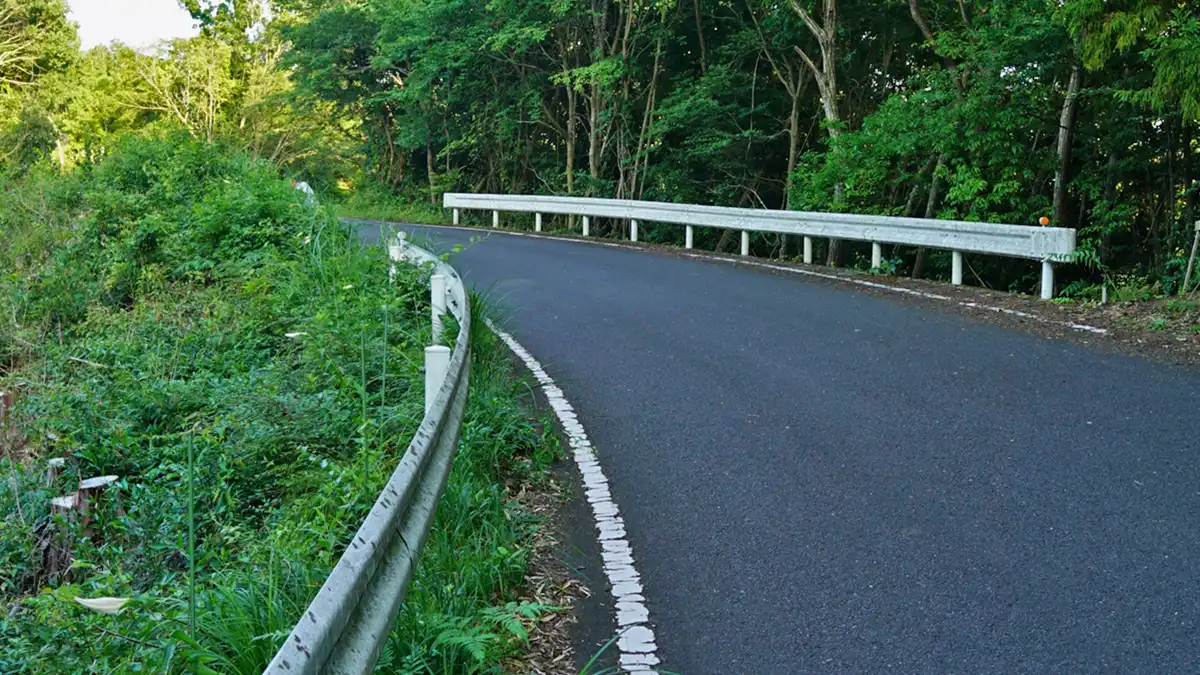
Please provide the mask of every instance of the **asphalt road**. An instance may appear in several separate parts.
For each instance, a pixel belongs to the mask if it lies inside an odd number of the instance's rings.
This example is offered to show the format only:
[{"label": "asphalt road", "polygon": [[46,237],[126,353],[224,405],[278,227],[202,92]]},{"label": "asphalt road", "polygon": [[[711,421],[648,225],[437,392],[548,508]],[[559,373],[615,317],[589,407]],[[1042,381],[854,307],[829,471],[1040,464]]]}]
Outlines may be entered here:
[{"label": "asphalt road", "polygon": [[570,242],[415,227],[407,229],[443,249],[484,235],[453,261],[470,283],[490,288],[509,328],[561,384],[597,446],[641,569],[664,667],[686,675],[822,673],[967,673],[1198,672],[1200,661],[1200,375],[915,308],[843,287],[722,264]]}]

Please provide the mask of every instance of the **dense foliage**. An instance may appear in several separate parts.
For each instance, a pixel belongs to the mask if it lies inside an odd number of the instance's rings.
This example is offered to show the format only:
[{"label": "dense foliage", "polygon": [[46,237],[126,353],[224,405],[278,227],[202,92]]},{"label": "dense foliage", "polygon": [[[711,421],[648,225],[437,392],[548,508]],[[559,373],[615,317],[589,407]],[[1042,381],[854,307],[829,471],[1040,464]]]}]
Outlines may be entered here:
[{"label": "dense foliage", "polygon": [[[427,290],[417,271],[405,269],[391,282],[383,249],[367,246],[263,163],[223,146],[175,137],[127,140],[113,147],[106,159],[65,176],[36,171],[0,194],[0,260],[7,271],[0,279],[0,389],[16,392],[0,444],[0,672],[258,672],[280,644],[375,499],[423,417],[422,348],[429,341]],[[527,621],[545,609],[518,601],[535,522],[510,496],[506,485],[526,479],[552,459],[553,441],[542,437],[522,412],[503,350],[485,329],[475,336],[471,395],[459,454],[405,611],[381,663],[391,672],[476,672],[520,647]],[[50,499],[71,492],[79,480],[104,475],[120,477],[81,512],[53,509]],[[73,600],[101,597],[131,599],[117,615],[96,613]],[[67,459],[58,475],[45,469],[51,456]]]},{"label": "dense foliage", "polygon": [[[1175,291],[1180,284],[1196,212],[1196,132],[1200,114],[1200,9],[1181,0],[1002,0],[987,2],[936,0],[520,0],[363,0],[280,0],[301,18],[286,32],[299,88],[359,121],[373,178],[416,197],[450,189],[577,194],[762,207],[841,211],[1035,224],[1041,219],[1081,230],[1081,265],[1066,273],[1086,284],[1105,279]],[[1036,279],[1030,264],[983,257],[967,261],[983,280],[1001,288],[1029,288]],[[907,272],[942,271],[949,261],[904,249],[888,254]],[[678,239],[678,228],[650,227],[650,239]],[[784,241],[764,238],[754,243],[760,253],[778,252]],[[732,238],[706,244],[734,246]]]},{"label": "dense foliage", "polygon": [[152,50],[139,51],[116,43],[81,52],[63,0],[0,0],[0,168],[19,177],[40,159],[47,159],[63,170],[105,157],[127,132],[186,130],[194,138],[226,141],[284,170],[301,171],[332,186],[339,177],[352,169],[352,126],[335,117],[333,105],[298,94],[281,62],[287,47],[280,33],[286,17],[269,20],[266,3],[238,3],[237,11],[211,15],[196,9],[209,26],[199,37],[162,43]]},{"label": "dense foliage", "polygon": [[[193,137],[230,142],[333,195],[353,195],[357,205],[432,202],[445,190],[578,194],[761,207],[840,211],[1034,224],[1042,220],[1080,230],[1079,265],[1062,271],[1072,293],[1091,293],[1100,282],[1157,293],[1179,292],[1197,211],[1196,135],[1200,114],[1200,9],[1182,0],[995,0],[769,0],[291,0],[182,2],[204,30],[145,55],[116,44],[80,54],[62,0],[0,0],[0,153],[9,171],[24,172],[44,157],[65,168],[105,156],[123,132],[185,128]],[[968,275],[997,288],[1027,289],[1037,281],[1033,264],[972,256]],[[901,248],[888,252],[888,269],[918,275],[945,273],[947,255]],[[753,243],[759,254],[795,254],[786,239],[762,236]],[[861,265],[865,249],[849,245],[827,250],[829,260]],[[705,231],[699,244],[723,249],[736,245],[727,233]],[[651,241],[679,239],[678,228],[650,226],[646,235]]]}]

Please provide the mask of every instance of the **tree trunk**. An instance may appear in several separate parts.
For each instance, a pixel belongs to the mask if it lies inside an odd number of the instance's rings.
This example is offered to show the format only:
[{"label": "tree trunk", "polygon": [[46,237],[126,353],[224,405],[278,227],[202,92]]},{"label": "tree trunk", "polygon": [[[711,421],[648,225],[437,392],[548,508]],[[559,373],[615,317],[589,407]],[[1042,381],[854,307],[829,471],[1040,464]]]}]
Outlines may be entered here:
[{"label": "tree trunk", "polygon": [[570,195],[574,193],[574,178],[577,137],[577,128],[576,109],[578,93],[570,83],[568,83],[567,94],[568,102],[566,176],[567,194]]},{"label": "tree trunk", "polygon": [[931,157],[917,175],[917,179],[913,186],[905,205],[904,216],[909,218],[914,214],[917,207],[922,185],[923,185],[922,178],[925,173],[935,169],[936,159]]},{"label": "tree trunk", "polygon": [[704,38],[702,20],[700,10],[700,0],[693,0],[694,14],[697,37],[698,37],[700,57],[699,62],[701,73],[702,75],[706,74],[706,43]]},{"label": "tree trunk", "polygon": [[785,191],[783,206],[785,210],[790,209],[791,205],[792,177],[797,162],[799,134],[800,112],[800,100],[803,93],[803,87],[795,87],[791,95],[792,103],[789,124],[789,142],[787,166],[787,173],[785,177]]},{"label": "tree trunk", "polygon": [[1076,116],[1078,96],[1082,75],[1079,63],[1073,63],[1067,90],[1060,114],[1057,147],[1058,167],[1055,175],[1053,205],[1053,216],[1055,225],[1064,227],[1067,222],[1067,190],[1073,128]]},{"label": "tree trunk", "polygon": [[[594,182],[600,175],[600,160],[599,145],[600,141],[599,124],[599,109],[600,93],[598,84],[591,84],[589,111],[589,173]],[[593,182],[593,187],[589,189],[589,193],[595,187]]]},{"label": "tree trunk", "polygon": [[395,188],[403,183],[406,171],[406,154],[403,148],[397,148],[390,123],[390,116],[385,116],[380,122],[387,147],[387,153],[386,164],[381,167],[384,172],[384,177],[390,187]]},{"label": "tree trunk", "polygon": [[1183,222],[1185,226],[1185,231],[1190,231],[1195,220],[1195,208],[1197,197],[1197,191],[1200,187],[1196,183],[1195,169],[1191,147],[1193,138],[1192,126],[1185,120],[1182,121],[1183,141],[1182,147],[1183,151],[1182,161],[1184,174],[1183,180],[1184,190]]},{"label": "tree trunk", "polygon": [[[938,204],[940,188],[940,178],[939,174],[946,161],[946,155],[941,155],[938,159],[933,173],[924,218],[929,219],[935,218]],[[912,278],[924,278],[927,250],[923,247],[918,249],[912,272]]]},{"label": "tree trunk", "polygon": [[449,150],[451,139],[447,115],[443,114],[443,131],[445,142],[447,146],[447,151],[445,159],[445,172],[450,173],[452,166],[452,154]]},{"label": "tree trunk", "polygon": [[435,185],[435,158],[432,144],[431,133],[427,138],[426,150],[427,160],[427,172],[430,191],[430,199],[432,205],[437,205],[437,197]]},{"label": "tree trunk", "polygon": [[643,171],[648,165],[649,126],[656,106],[657,84],[661,60],[662,46],[662,37],[656,43],[654,63],[648,90],[642,123],[634,155],[629,196],[633,199],[640,199],[644,180]]},{"label": "tree trunk", "polygon": [[[829,247],[826,262],[826,266],[837,267],[841,267],[844,263],[844,251],[840,240],[830,238],[829,243]],[[834,200],[835,204],[839,204],[842,200],[844,185],[839,181],[835,186],[835,195]]]},{"label": "tree trunk", "polygon": [[[800,17],[817,41],[821,51],[822,63],[819,68],[806,52],[797,45],[795,50],[813,74],[821,94],[827,129],[831,142],[836,140],[841,133],[837,78],[837,0],[823,0],[823,24],[818,24],[798,0],[791,0],[791,8]],[[842,248],[839,241],[831,238],[827,260],[828,265],[841,265],[843,261]],[[840,182],[835,186],[834,203],[841,203],[843,187]]]}]

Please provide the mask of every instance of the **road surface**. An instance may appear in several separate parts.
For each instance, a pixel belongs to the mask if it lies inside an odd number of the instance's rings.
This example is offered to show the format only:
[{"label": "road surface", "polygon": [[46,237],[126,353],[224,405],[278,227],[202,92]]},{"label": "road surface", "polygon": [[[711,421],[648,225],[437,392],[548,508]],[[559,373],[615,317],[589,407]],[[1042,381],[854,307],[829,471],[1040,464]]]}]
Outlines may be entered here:
[{"label": "road surface", "polygon": [[408,227],[412,236],[443,250],[485,236],[452,261],[469,283],[490,290],[508,328],[557,378],[595,443],[627,524],[665,668],[686,675],[825,673],[1196,672],[1200,649],[1200,374],[1020,333],[793,276],[654,253],[477,231]]}]

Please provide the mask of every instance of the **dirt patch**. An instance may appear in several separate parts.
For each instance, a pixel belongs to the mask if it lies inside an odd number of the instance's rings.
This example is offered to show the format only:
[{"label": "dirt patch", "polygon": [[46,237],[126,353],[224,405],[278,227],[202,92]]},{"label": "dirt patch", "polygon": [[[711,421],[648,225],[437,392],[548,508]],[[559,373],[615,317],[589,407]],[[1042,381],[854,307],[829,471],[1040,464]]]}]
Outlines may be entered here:
[{"label": "dirt patch", "polygon": [[561,548],[562,520],[559,515],[566,507],[567,493],[552,477],[548,483],[518,494],[518,501],[542,519],[542,526],[534,542],[526,581],[528,590],[524,599],[546,606],[561,608],[529,626],[529,646],[523,655],[504,664],[505,672],[523,675],[570,675],[578,672],[575,668],[575,630],[578,619],[577,606],[579,601],[591,596],[590,590],[558,553]]}]

